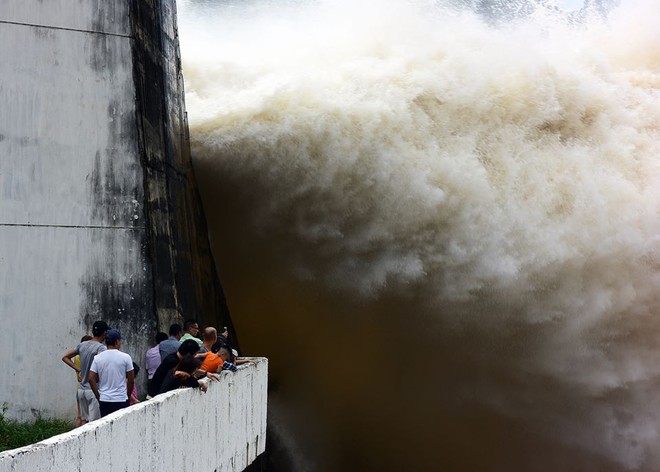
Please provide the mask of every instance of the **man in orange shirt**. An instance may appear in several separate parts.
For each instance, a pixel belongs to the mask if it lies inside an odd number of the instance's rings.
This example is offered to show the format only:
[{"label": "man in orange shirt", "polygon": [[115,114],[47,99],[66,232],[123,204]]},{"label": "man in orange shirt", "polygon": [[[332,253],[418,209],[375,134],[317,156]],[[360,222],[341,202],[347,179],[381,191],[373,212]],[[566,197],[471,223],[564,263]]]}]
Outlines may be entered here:
[{"label": "man in orange shirt", "polygon": [[213,348],[216,348],[217,344],[213,346],[212,352],[207,353],[201,366],[200,369],[208,373],[219,373],[223,370],[237,371],[237,366],[229,361],[231,354],[227,346],[220,347],[213,353]]}]

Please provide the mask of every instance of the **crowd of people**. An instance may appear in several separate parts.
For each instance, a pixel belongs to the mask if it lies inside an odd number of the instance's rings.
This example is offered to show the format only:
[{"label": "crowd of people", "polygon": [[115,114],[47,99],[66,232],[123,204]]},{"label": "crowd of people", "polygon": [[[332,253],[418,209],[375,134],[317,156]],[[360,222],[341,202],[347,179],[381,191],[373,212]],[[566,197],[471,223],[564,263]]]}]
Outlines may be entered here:
[{"label": "crowd of people", "polygon": [[[145,352],[144,365],[148,378],[146,400],[178,388],[198,388],[205,392],[207,388],[206,378],[217,381],[219,373],[225,370],[236,371],[238,365],[254,361],[238,358],[238,353],[232,347],[228,330],[224,328],[221,334],[215,327],[206,327],[201,334],[198,321],[190,319],[182,325],[174,323],[169,328],[169,335],[163,332],[156,333],[154,346]],[[62,358],[63,362],[76,371],[78,383],[76,398],[78,413],[75,426],[80,426],[140,401],[135,381],[140,368],[127,353],[121,351],[123,337],[118,329],[112,329],[103,321],[97,321],[93,324],[91,336],[85,335],[76,347],[67,351]]]}]

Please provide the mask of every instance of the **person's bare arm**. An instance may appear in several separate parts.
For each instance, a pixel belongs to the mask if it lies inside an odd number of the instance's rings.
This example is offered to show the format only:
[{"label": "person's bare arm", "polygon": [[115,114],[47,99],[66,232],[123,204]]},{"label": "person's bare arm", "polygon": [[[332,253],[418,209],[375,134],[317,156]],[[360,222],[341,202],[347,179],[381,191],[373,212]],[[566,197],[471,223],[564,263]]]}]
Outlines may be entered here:
[{"label": "person's bare arm", "polygon": [[191,376],[189,373],[177,370],[173,372],[174,377],[182,381],[187,379]]},{"label": "person's bare arm", "polygon": [[75,349],[71,349],[66,352],[62,358],[62,361],[78,373],[80,373],[80,369],[76,366],[72,360],[78,353]]},{"label": "person's bare arm", "polygon": [[242,365],[247,363],[251,363],[256,364],[256,361],[251,359],[241,359],[237,358],[236,360],[235,358],[235,364],[238,365]]},{"label": "person's bare arm", "polygon": [[99,378],[97,373],[91,370],[90,370],[88,374],[88,380],[91,388],[97,400],[101,399],[100,398],[100,395],[98,389],[98,382]]},{"label": "person's bare arm", "polygon": [[126,371],[127,385],[127,397],[130,399],[133,390],[134,384],[134,372],[135,371],[131,370],[127,372]]}]

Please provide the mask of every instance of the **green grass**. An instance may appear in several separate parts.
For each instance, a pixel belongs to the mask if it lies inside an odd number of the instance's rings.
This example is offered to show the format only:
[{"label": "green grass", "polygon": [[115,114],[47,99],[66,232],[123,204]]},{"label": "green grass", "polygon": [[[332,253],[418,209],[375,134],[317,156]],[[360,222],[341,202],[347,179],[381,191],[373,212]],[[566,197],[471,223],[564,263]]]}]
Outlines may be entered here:
[{"label": "green grass", "polygon": [[29,423],[21,422],[5,418],[4,414],[7,408],[4,405],[0,412],[0,451],[16,448],[35,443],[58,434],[69,431],[73,429],[73,424],[64,420],[50,419],[38,419],[34,422]]}]

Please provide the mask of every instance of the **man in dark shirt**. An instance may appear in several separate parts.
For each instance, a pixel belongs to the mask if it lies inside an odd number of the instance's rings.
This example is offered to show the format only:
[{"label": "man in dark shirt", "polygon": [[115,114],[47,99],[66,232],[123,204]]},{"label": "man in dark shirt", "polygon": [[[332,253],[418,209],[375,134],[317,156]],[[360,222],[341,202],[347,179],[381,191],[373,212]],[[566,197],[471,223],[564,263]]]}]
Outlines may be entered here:
[{"label": "man in dark shirt", "polygon": [[176,352],[165,357],[158,368],[156,370],[152,378],[148,383],[148,394],[152,397],[156,396],[159,392],[166,374],[179,364],[180,361],[186,357],[195,355],[200,349],[198,344],[193,340],[185,340],[181,345]]},{"label": "man in dark shirt", "polygon": [[169,370],[166,374],[162,383],[159,393],[160,394],[179,388],[185,387],[200,388],[205,392],[207,388],[207,384],[198,379],[195,375],[200,365],[200,359],[191,356],[187,356],[175,367],[176,371],[176,376],[174,369]]}]

